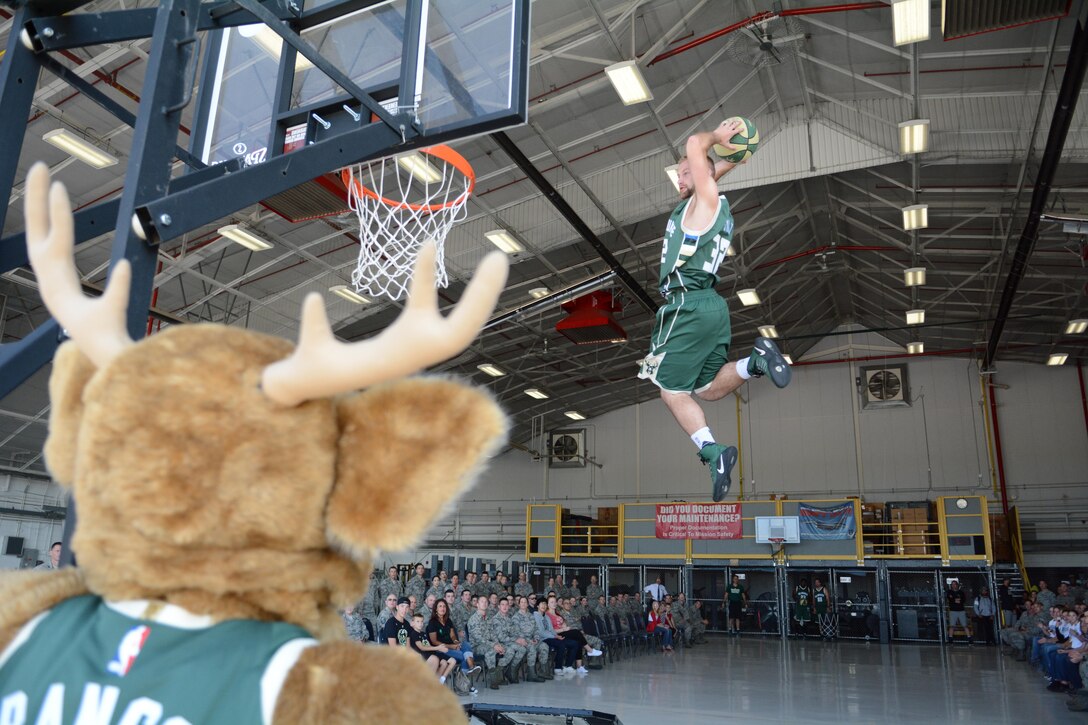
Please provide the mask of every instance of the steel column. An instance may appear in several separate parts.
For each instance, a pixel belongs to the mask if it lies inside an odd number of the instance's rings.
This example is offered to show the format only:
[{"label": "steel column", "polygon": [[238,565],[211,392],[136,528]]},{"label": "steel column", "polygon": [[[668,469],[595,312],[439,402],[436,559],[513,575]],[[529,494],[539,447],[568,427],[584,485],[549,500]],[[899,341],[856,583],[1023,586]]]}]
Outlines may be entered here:
[{"label": "steel column", "polygon": [[[0,68],[0,129],[24,129],[29,115],[40,72],[40,67],[33,53],[21,43],[19,30],[33,13],[25,6],[15,13],[7,45]],[[54,321],[49,321],[19,342],[0,345],[0,368],[5,372],[0,378],[0,398],[18,386],[51,359],[60,339],[61,331]],[[22,146],[21,142],[0,144],[0,188],[14,188]],[[25,244],[10,238],[0,241],[0,270],[7,271],[19,265],[18,260],[25,259]],[[9,205],[4,203],[0,208],[0,229],[4,226]]]},{"label": "steel column", "polygon": [[[137,340],[144,336],[157,259],[157,246],[140,238],[135,227],[135,214],[140,205],[167,194],[182,111],[191,99],[190,67],[195,64],[197,18],[200,4],[199,0],[165,0],[159,5],[134,134],[115,226],[116,231],[111,254],[111,268],[125,258],[132,264],[132,283],[127,311],[127,326],[130,337]],[[156,223],[168,227],[172,220],[165,214]]]},{"label": "steel column", "polygon": [[656,314],[658,305],[607,248],[597,236],[543,175],[505,133],[501,132],[491,133],[491,137],[500,146],[529,179],[585,241],[589,243],[615,273],[621,283],[650,314]]},{"label": "steel column", "polygon": [[[28,19],[30,12],[27,8],[22,8],[14,16],[3,61],[0,65],[0,128],[20,131],[26,127],[26,120],[30,115],[33,98],[40,72],[40,67],[33,53],[21,43],[19,29]],[[13,144],[10,140],[0,145],[0,188],[11,190],[15,185],[15,178],[22,146],[21,142]],[[0,229],[4,226],[9,205],[5,203],[0,208]]]},{"label": "steel column", "polygon": [[1051,185],[1060,162],[1065,142],[1075,111],[1088,64],[1088,32],[1079,18],[1076,24],[1066,69],[1057,99],[1044,153],[1041,159],[1028,216],[1015,253],[1002,295],[983,361],[984,368],[992,367],[1006,319],[1010,310],[1020,282],[1025,273],[1028,259],[1032,254],[1037,239],[1040,217],[1048,200]]}]

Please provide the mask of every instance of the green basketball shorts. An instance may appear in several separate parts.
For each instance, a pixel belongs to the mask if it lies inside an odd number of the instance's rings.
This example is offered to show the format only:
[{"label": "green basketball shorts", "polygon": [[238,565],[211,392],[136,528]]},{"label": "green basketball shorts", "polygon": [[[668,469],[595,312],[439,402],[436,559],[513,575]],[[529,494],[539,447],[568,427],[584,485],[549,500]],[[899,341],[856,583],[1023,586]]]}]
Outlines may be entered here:
[{"label": "green basketball shorts", "polygon": [[676,291],[667,298],[666,304],[658,309],[652,335],[649,355],[640,362],[639,378],[648,379],[667,392],[682,393],[700,392],[708,387],[727,360],[731,337],[730,318],[725,300],[712,289],[690,291]]}]

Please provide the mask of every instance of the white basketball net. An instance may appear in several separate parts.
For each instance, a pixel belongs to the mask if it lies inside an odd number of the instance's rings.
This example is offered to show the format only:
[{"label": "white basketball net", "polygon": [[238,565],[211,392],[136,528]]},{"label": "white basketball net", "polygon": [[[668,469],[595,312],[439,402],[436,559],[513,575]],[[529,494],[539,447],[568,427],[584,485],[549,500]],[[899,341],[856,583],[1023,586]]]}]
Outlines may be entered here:
[{"label": "white basketball net", "polygon": [[466,204],[473,180],[443,159],[423,152],[414,155],[413,159],[425,159],[429,169],[441,174],[441,179],[427,183],[421,176],[429,171],[410,164],[401,165],[394,156],[349,166],[348,203],[359,219],[361,244],[357,265],[352,274],[352,283],[359,294],[396,300],[407,296],[414,264],[423,243],[433,242],[436,248],[435,263],[436,287],[446,287],[448,283],[444,262],[444,240],[452,227],[467,215]]}]

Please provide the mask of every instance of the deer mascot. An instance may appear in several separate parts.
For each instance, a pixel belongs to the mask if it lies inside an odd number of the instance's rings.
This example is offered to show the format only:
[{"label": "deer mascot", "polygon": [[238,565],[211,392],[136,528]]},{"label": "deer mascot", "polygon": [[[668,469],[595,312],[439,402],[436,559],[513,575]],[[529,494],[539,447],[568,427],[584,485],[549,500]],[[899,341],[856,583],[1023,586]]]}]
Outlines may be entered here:
[{"label": "deer mascot", "polygon": [[346,639],[338,610],[362,597],[375,551],[407,549],[474,477],[482,464],[505,440],[507,421],[487,392],[448,379],[408,376],[461,352],[473,340],[505,285],[507,263],[500,253],[485,259],[452,315],[440,316],[433,281],[433,247],[421,252],[410,299],[396,323],[374,338],[348,345],[335,340],[317,293],[304,301],[298,345],[249,331],[213,324],[177,325],[136,344],[127,336],[125,318],[130,272],[127,262],[117,264],[105,294],[95,300],[83,296],[73,258],[73,222],[67,194],[40,163],[29,174],[26,199],[27,243],[44,302],[71,338],[57,351],[50,383],[51,411],[45,454],[52,477],[71,490],[81,514],[72,545],[80,567],[0,575],[0,723],[194,723],[441,723],[465,721],[457,700],[429,671],[419,655],[400,647],[364,646]]}]

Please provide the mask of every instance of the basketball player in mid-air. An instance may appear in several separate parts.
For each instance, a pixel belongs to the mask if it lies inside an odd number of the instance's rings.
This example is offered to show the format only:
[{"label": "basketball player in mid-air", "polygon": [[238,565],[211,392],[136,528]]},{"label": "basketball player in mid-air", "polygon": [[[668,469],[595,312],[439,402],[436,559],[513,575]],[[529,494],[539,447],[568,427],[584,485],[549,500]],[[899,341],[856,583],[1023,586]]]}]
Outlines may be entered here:
[{"label": "basketball player in mid-air", "polygon": [[726,198],[719,194],[716,181],[738,165],[727,161],[713,161],[708,154],[715,143],[732,150],[739,148],[729,141],[746,126],[740,119],[724,122],[713,131],[693,134],[686,143],[686,156],[679,162],[677,172],[681,203],[670,216],[664,236],[659,283],[666,302],[657,312],[649,353],[641,362],[640,378],[652,380],[661,390],[662,401],[698,448],[700,460],[711,468],[713,501],[721,501],[731,486],[731,471],[738,458],[738,448],[717,443],[706,422],[704,412],[692,394],[710,402],[724,398],[752,377],[768,376],[779,389],[790,383],[791,370],[775,344],[767,338],[757,337],[750,355],[734,364],[727,363],[731,332],[727,302],[713,289],[719,280],[717,273],[731,242],[734,223]]}]

